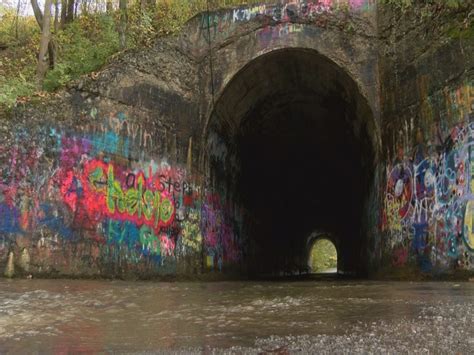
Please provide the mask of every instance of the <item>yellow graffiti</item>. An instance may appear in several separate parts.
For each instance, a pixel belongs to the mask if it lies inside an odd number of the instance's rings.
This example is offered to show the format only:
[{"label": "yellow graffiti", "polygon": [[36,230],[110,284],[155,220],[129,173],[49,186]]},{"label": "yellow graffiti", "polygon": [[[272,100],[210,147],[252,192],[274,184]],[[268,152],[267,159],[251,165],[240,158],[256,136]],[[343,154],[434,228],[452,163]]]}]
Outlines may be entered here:
[{"label": "yellow graffiti", "polygon": [[207,268],[213,268],[214,264],[214,260],[213,256],[209,255],[206,258],[206,264]]},{"label": "yellow graffiti", "polygon": [[200,229],[198,215],[193,212],[189,214],[189,219],[183,222],[182,239],[182,243],[188,248],[198,253],[201,249],[202,243],[202,237]]},{"label": "yellow graffiti", "polygon": [[464,239],[469,248],[474,250],[474,201],[469,201],[466,207],[466,209],[464,219]]},{"label": "yellow graffiti", "polygon": [[394,231],[402,231],[402,218],[400,217],[399,212],[402,207],[402,202],[395,199],[387,199],[386,202],[386,210],[387,226],[389,230]]},{"label": "yellow graffiti", "polygon": [[446,88],[444,91],[445,100],[448,111],[448,115],[451,119],[455,118],[453,122],[457,122],[461,121],[465,119],[469,113],[472,113],[472,106],[474,102],[474,86],[470,84],[466,84],[455,90],[450,90]]},{"label": "yellow graffiti", "polygon": [[474,167],[472,164],[471,167],[471,184],[470,182],[471,193],[474,193]]}]

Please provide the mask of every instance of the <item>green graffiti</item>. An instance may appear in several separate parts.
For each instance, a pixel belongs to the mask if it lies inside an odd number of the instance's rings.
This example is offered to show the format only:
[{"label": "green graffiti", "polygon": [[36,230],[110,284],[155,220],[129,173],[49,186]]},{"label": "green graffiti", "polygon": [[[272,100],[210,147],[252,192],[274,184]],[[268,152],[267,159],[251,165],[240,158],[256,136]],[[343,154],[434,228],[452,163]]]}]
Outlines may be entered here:
[{"label": "green graffiti", "polygon": [[161,249],[160,242],[158,238],[153,232],[151,228],[145,225],[141,227],[139,234],[139,239],[143,249],[147,249],[152,254],[156,255],[160,255],[161,253]]},{"label": "green graffiti", "polygon": [[173,214],[174,209],[173,205],[170,200],[166,198],[162,201],[160,209],[160,217],[163,222],[166,223],[170,220]]},{"label": "green graffiti", "polygon": [[122,214],[125,210],[126,205],[123,191],[119,182],[114,179],[114,175],[113,166],[109,164],[108,171],[107,187],[106,198],[107,206],[110,212],[113,213],[115,212],[115,207],[117,204],[118,211]]},{"label": "green graffiti", "polygon": [[144,221],[152,222],[154,219],[154,226],[158,228],[160,221],[165,224],[170,222],[174,213],[174,205],[169,198],[161,196],[160,191],[155,191],[147,190],[144,186],[145,184],[143,175],[138,176],[137,181],[136,188],[130,188],[126,191],[123,190],[119,181],[115,180],[114,169],[110,163],[107,172],[107,182],[103,188],[98,182],[102,181],[105,174],[102,167],[95,169],[88,177],[89,183],[94,187],[96,191],[105,192],[106,198],[106,206],[108,211],[113,214],[117,211],[121,214],[126,214],[131,217],[138,217],[138,219],[144,218]]}]

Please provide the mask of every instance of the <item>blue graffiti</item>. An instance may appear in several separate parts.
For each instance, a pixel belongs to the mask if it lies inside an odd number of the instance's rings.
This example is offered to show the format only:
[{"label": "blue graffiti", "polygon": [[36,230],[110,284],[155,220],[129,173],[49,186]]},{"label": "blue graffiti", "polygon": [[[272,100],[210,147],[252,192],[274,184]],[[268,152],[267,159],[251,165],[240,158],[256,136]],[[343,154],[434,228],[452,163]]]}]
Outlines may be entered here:
[{"label": "blue graffiti", "polygon": [[103,134],[96,134],[91,136],[90,139],[93,150],[92,151],[92,155],[97,155],[102,152],[113,154],[118,154],[124,156],[129,156],[129,139],[120,137],[113,132],[109,131]]},{"label": "blue graffiti", "polygon": [[412,245],[413,251],[419,254],[422,254],[428,244],[428,224],[426,223],[422,223],[418,224],[414,224],[413,226],[414,230],[414,237]]},{"label": "blue graffiti", "polygon": [[64,238],[69,239],[73,237],[73,232],[65,221],[63,216],[59,215],[57,211],[51,205],[47,204],[41,204],[40,206],[42,213],[40,213],[40,217],[38,219],[38,227],[42,227],[42,226],[46,227],[52,231],[56,232]]},{"label": "blue graffiti", "polygon": [[138,247],[139,241],[139,230],[135,224],[129,221],[120,221],[109,219],[105,221],[103,225],[106,232],[107,240],[108,245],[114,245],[119,246],[125,244],[130,250]]},{"label": "blue graffiti", "polygon": [[20,213],[15,207],[11,207],[6,204],[0,204],[0,232],[7,233],[21,233],[23,232],[21,228],[19,223]]}]

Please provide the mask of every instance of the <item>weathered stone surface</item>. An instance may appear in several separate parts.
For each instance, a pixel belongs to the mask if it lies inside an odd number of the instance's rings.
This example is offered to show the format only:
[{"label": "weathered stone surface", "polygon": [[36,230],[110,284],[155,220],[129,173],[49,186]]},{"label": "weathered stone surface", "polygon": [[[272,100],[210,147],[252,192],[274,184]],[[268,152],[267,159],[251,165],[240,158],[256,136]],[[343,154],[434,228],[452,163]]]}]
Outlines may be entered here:
[{"label": "weathered stone surface", "polygon": [[473,187],[472,130],[474,99],[473,85],[474,79],[473,47],[474,43],[472,9],[466,4],[457,9],[436,5],[421,5],[404,14],[391,11],[379,10],[379,30],[381,41],[381,87],[383,150],[385,170],[382,174],[387,186],[383,198],[383,208],[380,239],[372,242],[382,250],[383,256],[378,262],[387,268],[417,268],[427,273],[437,273],[450,270],[473,270],[472,200]]},{"label": "weathered stone surface", "polygon": [[17,106],[13,119],[2,123],[2,142],[0,149],[0,269],[12,270],[9,254],[19,270],[44,276],[149,277],[168,275],[191,275],[211,271],[262,273],[305,270],[313,233],[328,233],[339,250],[339,270],[347,273],[402,269],[432,273],[473,270],[474,233],[471,224],[474,213],[471,147],[474,91],[472,12],[467,5],[457,9],[420,5],[403,14],[390,7],[376,7],[374,0],[348,1],[345,9],[330,1],[291,1],[201,14],[190,20],[179,36],[158,39],[153,48],[123,53],[100,72],[77,81],[51,99]]}]

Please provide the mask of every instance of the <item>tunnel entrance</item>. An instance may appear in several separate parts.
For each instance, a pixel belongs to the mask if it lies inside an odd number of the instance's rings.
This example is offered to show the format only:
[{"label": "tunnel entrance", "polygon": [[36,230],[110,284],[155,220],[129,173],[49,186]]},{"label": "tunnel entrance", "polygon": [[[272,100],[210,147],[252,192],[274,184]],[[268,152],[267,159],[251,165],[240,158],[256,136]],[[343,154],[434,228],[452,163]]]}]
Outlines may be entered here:
[{"label": "tunnel entrance", "polygon": [[337,273],[337,251],[336,247],[332,241],[327,236],[323,235],[316,240],[312,243],[309,254],[308,261],[308,265],[310,273],[315,274],[322,273],[326,274],[331,273]]},{"label": "tunnel entrance", "polygon": [[339,269],[351,272],[364,273],[366,269],[364,254],[367,228],[364,221],[364,208],[372,182],[374,169],[373,122],[371,110],[351,77],[330,60],[314,51],[299,49],[283,49],[256,58],[233,77],[215,104],[207,132],[208,169],[213,185],[223,191],[229,200],[240,205],[243,211],[242,232],[245,236],[244,262],[251,275],[307,272],[307,236],[316,229],[322,229],[336,236],[340,251]]}]

